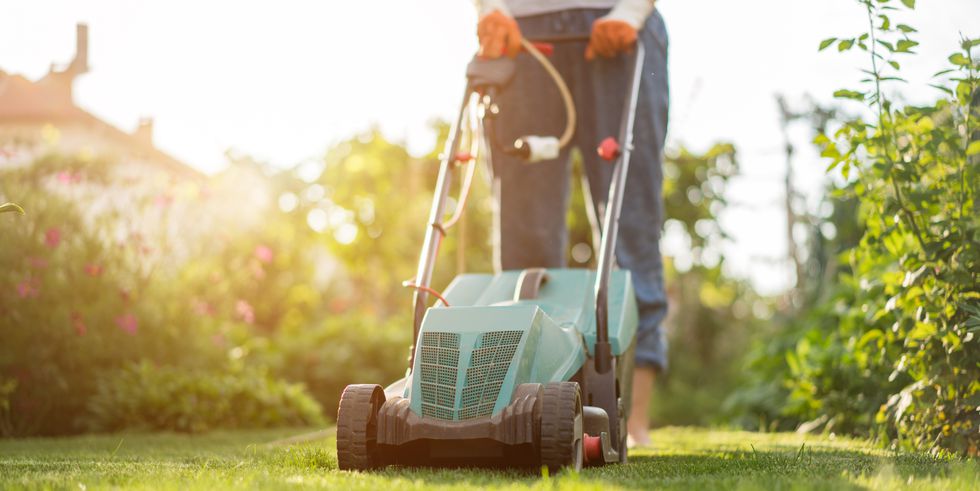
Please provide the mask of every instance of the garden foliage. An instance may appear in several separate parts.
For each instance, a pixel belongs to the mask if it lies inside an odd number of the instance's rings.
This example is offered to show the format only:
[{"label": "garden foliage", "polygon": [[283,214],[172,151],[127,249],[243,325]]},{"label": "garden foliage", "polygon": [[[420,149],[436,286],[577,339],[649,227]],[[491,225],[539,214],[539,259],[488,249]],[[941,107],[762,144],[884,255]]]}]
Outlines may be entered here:
[{"label": "garden foliage", "polygon": [[[895,19],[908,15],[915,1],[859,0],[868,22],[868,30],[852,37],[826,39],[819,48],[836,47],[838,51],[859,50],[867,55],[866,76],[858,88],[837,90],[835,97],[864,104],[863,116],[844,120],[834,132],[817,136],[816,141],[841,184],[831,197],[839,207],[857,201],[857,218],[862,229],[859,242],[839,256],[841,266],[831,293],[791,323],[790,337],[795,337],[785,351],[785,397],[779,411],[781,416],[806,422],[805,428],[873,435],[911,448],[943,449],[976,455],[980,449],[980,264],[980,161],[980,101],[977,53],[980,40],[964,38],[933,85],[941,95],[935,103],[923,105],[899,104],[903,84],[901,63],[916,52],[916,29]],[[757,357],[754,368],[779,372],[768,360],[779,353],[772,351]]]},{"label": "garden foliage", "polygon": [[[200,431],[213,428],[319,423],[310,395],[331,418],[344,385],[351,383],[388,383],[404,375],[411,335],[409,309],[412,293],[400,284],[413,275],[438,164],[436,153],[416,158],[374,130],[333,146],[322,161],[281,171],[233,154],[228,170],[203,182],[146,183],[119,179],[114,170],[119,161],[52,153],[25,167],[5,170],[0,177],[0,197],[23,203],[28,215],[4,214],[0,264],[0,425],[3,435],[53,434],[131,428]],[[699,372],[686,352],[698,349],[699,360],[727,367],[731,356],[714,357],[718,347],[738,344],[720,342],[729,301],[743,295],[720,274],[721,260],[705,264],[699,257],[709,242],[700,235],[717,233],[715,219],[725,181],[735,170],[732,147],[722,144],[703,156],[683,152],[671,160],[665,186],[668,210],[696,247],[699,279],[685,279],[689,321],[703,324],[700,331],[677,328],[677,336],[705,338],[703,344],[679,342],[678,367],[686,366],[670,385],[682,393],[704,384],[688,377]],[[489,187],[481,176],[472,187],[465,216],[446,237],[433,283],[443,289],[458,271],[492,271]],[[592,262],[590,231],[580,186],[570,216],[571,245],[580,248],[577,267]],[[704,294],[713,299],[703,313],[698,307]],[[704,199],[693,205],[685,196],[702,192]],[[671,415],[691,413],[679,406],[666,412]],[[439,126],[440,143],[447,130]]]},{"label": "garden foliage", "polygon": [[272,378],[264,370],[254,369],[219,372],[189,369],[181,367],[156,367],[145,361],[108,372],[97,380],[95,392],[86,405],[88,416],[85,422],[88,428],[97,431],[109,431],[126,429],[167,430],[198,432],[219,428],[254,428],[324,424],[319,404],[310,397],[302,384],[291,384]]}]

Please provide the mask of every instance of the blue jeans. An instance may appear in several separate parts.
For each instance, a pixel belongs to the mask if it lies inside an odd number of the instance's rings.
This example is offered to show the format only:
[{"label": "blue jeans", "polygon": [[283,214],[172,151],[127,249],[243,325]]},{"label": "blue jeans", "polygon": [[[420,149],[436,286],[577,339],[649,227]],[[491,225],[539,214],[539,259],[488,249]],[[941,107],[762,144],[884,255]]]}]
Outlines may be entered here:
[{"label": "blue jeans", "polygon": [[[638,34],[646,53],[634,129],[634,148],[628,173],[616,252],[617,264],[631,271],[639,310],[636,364],[663,370],[667,368],[667,341],[662,325],[667,309],[659,241],[663,222],[662,159],[668,115],[667,38],[663,18],[654,11]],[[566,213],[569,204],[570,154],[567,147],[556,160],[528,164],[499,150],[494,153],[495,194],[499,205],[497,213],[498,242],[496,251],[498,267],[507,270],[534,267],[564,267],[567,246]],[[556,43],[551,60],[571,89],[579,117],[572,145],[580,149],[596,217],[600,217],[607,197],[612,167],[596,155],[597,144],[607,136],[617,136],[632,61],[628,56],[586,62],[584,58],[585,41]],[[558,90],[543,68],[526,53],[517,57],[517,71],[514,81],[497,96],[501,110],[496,125],[499,142],[511,142],[523,135],[560,135],[567,121]],[[577,9],[517,19],[524,37],[535,39],[588,35],[592,22],[606,13],[603,9]]]}]

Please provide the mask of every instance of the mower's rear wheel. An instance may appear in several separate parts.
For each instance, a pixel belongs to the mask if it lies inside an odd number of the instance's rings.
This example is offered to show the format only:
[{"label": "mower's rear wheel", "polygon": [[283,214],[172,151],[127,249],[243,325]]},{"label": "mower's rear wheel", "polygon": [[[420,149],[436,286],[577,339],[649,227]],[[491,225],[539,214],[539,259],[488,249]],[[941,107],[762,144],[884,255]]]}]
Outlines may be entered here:
[{"label": "mower's rear wheel", "polygon": [[553,472],[565,467],[580,471],[583,464],[583,412],[579,384],[575,382],[561,382],[544,384],[540,420],[540,433],[539,448],[541,465],[546,466]]},{"label": "mower's rear wheel", "polygon": [[337,420],[337,449],[338,467],[342,470],[365,470],[377,467],[381,463],[377,445],[377,429],[378,413],[385,400],[384,391],[380,385],[372,384],[352,384],[345,388],[340,401]]}]

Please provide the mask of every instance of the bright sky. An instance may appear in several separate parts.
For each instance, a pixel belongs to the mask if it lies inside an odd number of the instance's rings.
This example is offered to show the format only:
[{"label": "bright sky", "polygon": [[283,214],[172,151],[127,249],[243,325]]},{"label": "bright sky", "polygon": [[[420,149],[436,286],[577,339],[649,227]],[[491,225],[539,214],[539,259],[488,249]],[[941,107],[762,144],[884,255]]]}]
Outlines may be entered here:
[{"label": "bright sky", "polygon": [[[76,82],[77,103],[127,131],[143,116],[155,118],[155,142],[162,149],[209,173],[222,169],[224,150],[231,148],[285,167],[319,156],[332,143],[377,124],[391,137],[405,140],[415,152],[425,152],[433,139],[427,128],[432,118],[448,118],[458,102],[464,66],[475,50],[475,12],[469,0],[350,0],[346,1],[140,0],[0,0],[0,70],[41,78],[51,62],[66,63],[74,53],[74,23],[89,23],[91,72]],[[743,175],[730,186],[733,205],[721,217],[734,239],[726,248],[730,271],[750,277],[762,291],[775,292],[787,285],[786,265],[772,261],[785,256],[784,212],[781,207],[784,167],[775,93],[782,93],[797,102],[807,93],[824,102],[837,87],[854,86],[866,59],[815,50],[821,38],[859,32],[867,23],[855,0],[659,0],[670,33],[671,125],[668,144],[702,150],[716,140],[734,141],[739,149]],[[955,47],[960,34],[980,36],[980,0],[919,0],[918,11],[908,22],[920,30],[920,56],[906,65],[911,84],[904,92],[913,100],[927,101],[937,93],[925,85]],[[792,135],[797,144],[796,183],[814,205],[824,181],[823,165],[808,148],[808,130],[802,122]],[[668,242],[665,253],[683,256],[682,245]]]}]

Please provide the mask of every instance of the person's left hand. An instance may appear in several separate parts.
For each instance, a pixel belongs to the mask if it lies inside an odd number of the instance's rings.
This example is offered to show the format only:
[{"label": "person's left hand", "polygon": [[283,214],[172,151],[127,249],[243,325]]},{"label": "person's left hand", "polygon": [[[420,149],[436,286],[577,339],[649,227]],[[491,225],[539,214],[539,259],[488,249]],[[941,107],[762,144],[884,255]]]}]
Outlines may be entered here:
[{"label": "person's left hand", "polygon": [[585,54],[586,60],[593,60],[597,55],[603,57],[610,58],[632,49],[636,43],[637,35],[637,29],[625,21],[614,19],[608,19],[600,18],[593,23],[591,35]]},{"label": "person's left hand", "polygon": [[486,58],[498,58],[505,55],[514,58],[521,49],[521,34],[516,20],[499,10],[495,10],[480,18],[478,24],[478,37],[480,44],[479,55]]}]

